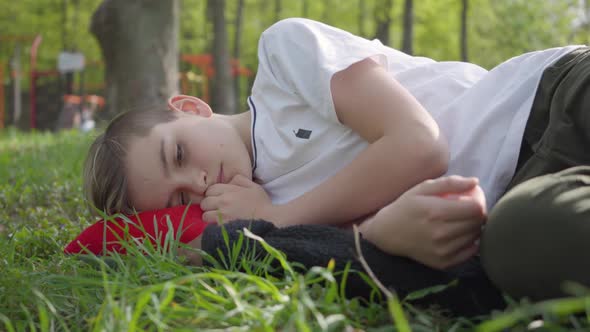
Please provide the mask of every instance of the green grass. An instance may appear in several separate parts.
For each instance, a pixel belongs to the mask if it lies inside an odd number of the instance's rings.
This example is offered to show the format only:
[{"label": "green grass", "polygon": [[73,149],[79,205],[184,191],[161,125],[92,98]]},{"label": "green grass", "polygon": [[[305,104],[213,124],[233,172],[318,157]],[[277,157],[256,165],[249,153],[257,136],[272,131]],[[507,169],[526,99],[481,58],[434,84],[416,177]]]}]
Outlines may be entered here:
[{"label": "green grass", "polygon": [[[331,265],[300,272],[277,251],[268,247],[269,257],[279,260],[285,273],[281,278],[270,276],[267,264],[246,258],[242,261],[218,262],[213,269],[188,266],[172,252],[165,252],[152,248],[132,249],[130,255],[113,257],[109,260],[88,257],[70,257],[62,254],[63,246],[93,220],[88,212],[81,193],[81,166],[91,137],[74,131],[56,134],[40,133],[25,134],[12,130],[0,131],[0,331],[185,331],[204,330],[259,331],[359,331],[501,331],[510,327],[515,331],[524,331],[531,322],[542,319],[545,327],[536,331],[589,330],[590,299],[585,289],[572,287],[572,292],[578,296],[539,303],[513,303],[506,312],[492,313],[478,321],[462,318],[447,318],[435,311],[415,308],[406,301],[382,295],[375,288],[374,301],[349,300],[342,296],[343,285],[336,283]],[[251,272],[246,274],[239,271],[238,266]]]}]

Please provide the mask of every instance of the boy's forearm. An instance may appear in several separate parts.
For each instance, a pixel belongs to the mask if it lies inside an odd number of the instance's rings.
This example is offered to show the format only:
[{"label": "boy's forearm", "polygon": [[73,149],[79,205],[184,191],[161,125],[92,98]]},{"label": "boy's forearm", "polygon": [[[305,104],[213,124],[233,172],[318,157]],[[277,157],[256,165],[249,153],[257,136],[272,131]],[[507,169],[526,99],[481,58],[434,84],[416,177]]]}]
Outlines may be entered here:
[{"label": "boy's forearm", "polygon": [[[349,165],[311,191],[286,204],[272,207],[268,218],[281,226],[300,224],[333,224],[340,225],[357,219],[374,212],[397,198],[405,191],[414,185],[426,179],[440,176],[446,172],[446,150],[440,148],[431,142],[420,144],[420,142],[395,142],[393,137],[385,136],[372,144],[364,151]],[[404,156],[398,159],[394,156]]]}]

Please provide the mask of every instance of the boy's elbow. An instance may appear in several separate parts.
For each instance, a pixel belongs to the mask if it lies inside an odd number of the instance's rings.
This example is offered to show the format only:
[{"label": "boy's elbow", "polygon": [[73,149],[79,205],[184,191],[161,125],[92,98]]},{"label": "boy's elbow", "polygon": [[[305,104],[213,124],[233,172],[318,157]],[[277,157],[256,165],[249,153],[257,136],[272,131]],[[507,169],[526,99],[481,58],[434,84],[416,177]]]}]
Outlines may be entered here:
[{"label": "boy's elbow", "polygon": [[449,152],[448,145],[445,138],[441,136],[435,139],[426,145],[427,146],[423,149],[424,153],[420,161],[421,165],[427,165],[428,178],[434,178],[439,177],[443,175],[447,172],[449,165],[450,156]]},{"label": "boy's elbow", "polygon": [[449,163],[449,155],[448,150],[443,150],[445,151],[439,151],[439,153],[434,157],[435,161],[435,166],[433,170],[434,177],[438,177],[442,176],[448,171]]}]

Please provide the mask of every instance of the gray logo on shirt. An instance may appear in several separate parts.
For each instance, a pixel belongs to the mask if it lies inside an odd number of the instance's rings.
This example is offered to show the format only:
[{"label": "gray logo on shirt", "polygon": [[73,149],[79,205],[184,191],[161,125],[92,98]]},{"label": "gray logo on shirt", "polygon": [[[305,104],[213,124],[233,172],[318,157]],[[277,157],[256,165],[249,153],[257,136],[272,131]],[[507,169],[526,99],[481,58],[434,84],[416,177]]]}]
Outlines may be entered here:
[{"label": "gray logo on shirt", "polygon": [[310,130],[302,129],[298,129],[298,131],[296,132],[293,130],[294,133],[297,138],[305,139],[309,139],[312,133],[312,131]]}]

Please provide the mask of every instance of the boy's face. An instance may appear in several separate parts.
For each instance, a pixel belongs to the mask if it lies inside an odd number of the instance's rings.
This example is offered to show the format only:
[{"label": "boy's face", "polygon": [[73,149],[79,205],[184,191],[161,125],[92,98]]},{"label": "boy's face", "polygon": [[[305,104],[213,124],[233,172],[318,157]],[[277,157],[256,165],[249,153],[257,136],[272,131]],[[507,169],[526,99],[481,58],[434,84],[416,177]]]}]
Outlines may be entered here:
[{"label": "boy's face", "polygon": [[179,112],[177,119],[154,126],[149,135],[131,139],[125,162],[130,202],[132,207],[139,211],[158,209],[190,203],[200,203],[208,187],[217,183],[227,183],[238,173],[251,179],[252,173],[250,156],[246,146],[236,131],[230,124],[215,116],[209,118]]}]

